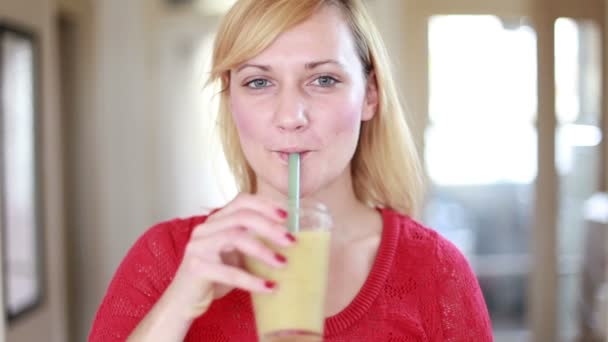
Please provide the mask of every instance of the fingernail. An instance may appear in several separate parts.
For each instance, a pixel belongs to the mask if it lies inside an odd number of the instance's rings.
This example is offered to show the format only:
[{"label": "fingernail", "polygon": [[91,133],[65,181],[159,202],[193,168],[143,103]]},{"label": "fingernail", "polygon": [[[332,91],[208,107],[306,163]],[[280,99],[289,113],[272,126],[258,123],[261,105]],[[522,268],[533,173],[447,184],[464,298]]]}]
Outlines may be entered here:
[{"label": "fingernail", "polygon": [[272,281],[268,280],[266,280],[264,284],[265,287],[269,289],[274,289],[276,287],[276,283]]},{"label": "fingernail", "polygon": [[286,236],[287,239],[292,242],[296,242],[296,237],[290,233],[287,233]]},{"label": "fingernail", "polygon": [[275,259],[281,263],[286,263],[287,261],[286,257],[281,254],[277,253],[275,253]]},{"label": "fingernail", "polygon": [[279,217],[283,219],[287,218],[288,214],[287,211],[286,211],[282,209],[277,209],[277,213]]}]

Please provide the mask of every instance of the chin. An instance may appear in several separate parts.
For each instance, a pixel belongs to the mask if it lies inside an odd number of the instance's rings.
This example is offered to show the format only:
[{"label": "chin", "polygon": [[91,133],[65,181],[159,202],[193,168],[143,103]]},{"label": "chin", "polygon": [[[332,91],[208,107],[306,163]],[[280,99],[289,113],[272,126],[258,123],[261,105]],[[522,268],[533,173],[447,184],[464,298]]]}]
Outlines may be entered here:
[{"label": "chin", "polygon": [[[319,163],[313,168],[308,164],[304,164],[301,171],[300,198],[313,197],[319,193],[327,189],[334,183],[344,176],[344,172],[349,172],[348,164],[342,171],[334,170],[335,165],[330,166],[328,163]],[[274,193],[284,198],[288,198],[289,189],[287,168],[283,165],[277,166],[271,163],[264,165],[257,164],[258,168],[254,168],[255,173],[259,175],[258,180],[259,184],[258,189],[266,193]]]},{"label": "chin", "polygon": [[328,187],[329,182],[322,182],[318,180],[305,180],[301,183],[300,192],[300,198],[313,198],[320,192]]},{"label": "chin", "polygon": [[[261,184],[265,188],[264,192],[270,191],[276,193],[280,195],[286,199],[289,195],[289,190],[288,177],[282,174],[269,177],[263,177],[262,179],[263,185]],[[320,182],[311,180],[303,179],[300,188],[300,197],[303,198],[313,196],[317,193],[323,188],[324,188]]]}]

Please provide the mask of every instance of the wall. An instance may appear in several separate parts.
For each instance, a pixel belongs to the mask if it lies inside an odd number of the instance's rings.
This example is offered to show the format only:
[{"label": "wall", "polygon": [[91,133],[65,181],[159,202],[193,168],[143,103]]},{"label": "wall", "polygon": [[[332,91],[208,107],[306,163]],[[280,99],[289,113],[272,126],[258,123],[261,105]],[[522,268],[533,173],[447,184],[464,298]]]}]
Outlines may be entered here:
[{"label": "wall", "polygon": [[201,213],[211,202],[205,183],[211,180],[206,176],[203,163],[205,156],[200,148],[204,141],[199,111],[192,108],[196,79],[186,64],[191,62],[197,46],[205,31],[204,19],[191,12],[173,12],[150,0],[103,0],[65,12],[73,20],[71,43],[66,55],[75,54],[64,66],[66,79],[73,75],[65,101],[65,120],[65,153],[69,263],[71,340],[82,341],[86,338],[96,311],[114,272],[129,248],[146,229],[155,223],[175,217]]},{"label": "wall", "polygon": [[0,19],[12,22],[32,29],[37,32],[41,48],[40,67],[41,96],[39,117],[41,130],[41,161],[43,170],[42,189],[44,206],[43,213],[45,244],[44,266],[46,270],[46,292],[41,308],[6,327],[7,341],[66,341],[66,306],[64,254],[62,191],[62,173],[60,139],[61,127],[58,98],[58,78],[56,64],[56,38],[54,30],[55,20],[55,2],[51,0],[20,0],[18,1],[0,1]]},{"label": "wall", "polygon": [[147,15],[150,2],[145,0],[127,1],[94,1],[82,10],[75,12],[75,38],[76,64],[72,66],[75,77],[72,98],[76,99],[71,105],[74,109],[66,123],[66,145],[67,189],[71,298],[70,302],[71,340],[85,341],[95,312],[117,265],[137,236],[157,219],[152,212],[155,198],[159,196],[155,181],[155,166],[151,159],[154,149],[157,118],[152,106],[153,99],[149,94],[147,85],[154,72],[147,69],[148,34]]}]

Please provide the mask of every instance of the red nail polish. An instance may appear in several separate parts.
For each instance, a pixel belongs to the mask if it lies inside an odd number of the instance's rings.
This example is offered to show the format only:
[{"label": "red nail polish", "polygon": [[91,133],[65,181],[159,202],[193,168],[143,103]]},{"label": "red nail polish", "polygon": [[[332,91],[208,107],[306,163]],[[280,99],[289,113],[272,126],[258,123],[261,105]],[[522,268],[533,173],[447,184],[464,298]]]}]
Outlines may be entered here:
[{"label": "red nail polish", "polygon": [[268,280],[266,280],[264,284],[265,287],[269,289],[274,289],[276,287],[276,283],[272,281]]},{"label": "red nail polish", "polygon": [[288,214],[287,211],[286,211],[282,209],[277,209],[277,213],[279,217],[283,219],[287,218]]},{"label": "red nail polish", "polygon": [[286,236],[289,241],[294,242],[296,241],[296,237],[290,233],[287,233]]},{"label": "red nail polish", "polygon": [[281,254],[277,253],[275,253],[275,259],[281,263],[286,263],[287,261],[286,257]]}]

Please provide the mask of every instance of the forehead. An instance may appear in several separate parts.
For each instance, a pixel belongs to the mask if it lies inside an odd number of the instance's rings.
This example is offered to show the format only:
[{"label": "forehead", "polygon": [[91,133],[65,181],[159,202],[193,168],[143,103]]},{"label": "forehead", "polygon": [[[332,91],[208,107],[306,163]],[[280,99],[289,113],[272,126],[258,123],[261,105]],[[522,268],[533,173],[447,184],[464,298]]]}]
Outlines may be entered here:
[{"label": "forehead", "polygon": [[305,21],[278,36],[276,40],[267,48],[258,55],[248,61],[257,63],[270,64],[290,63],[305,64],[317,60],[334,59],[346,64],[356,62],[358,58],[351,30],[339,9],[334,6],[324,6]]}]

